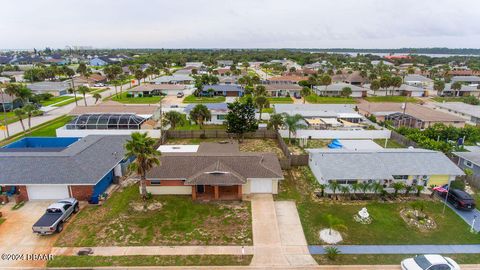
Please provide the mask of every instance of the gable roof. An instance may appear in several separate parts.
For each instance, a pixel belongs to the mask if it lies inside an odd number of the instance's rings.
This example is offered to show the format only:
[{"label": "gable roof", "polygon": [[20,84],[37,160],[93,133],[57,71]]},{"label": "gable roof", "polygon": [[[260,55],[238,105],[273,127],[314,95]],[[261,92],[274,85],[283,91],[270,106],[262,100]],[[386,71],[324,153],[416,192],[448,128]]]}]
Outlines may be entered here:
[{"label": "gable roof", "polygon": [[243,92],[244,90],[240,85],[232,84],[227,84],[223,85],[217,84],[213,84],[215,85],[203,85],[203,91],[208,91],[209,89],[213,89],[214,91],[237,92]]},{"label": "gable roof", "polygon": [[358,179],[362,180],[377,179],[391,179],[396,175],[464,175],[463,171],[459,168],[441,152],[422,149],[388,149],[365,151],[335,150],[328,149],[307,149],[311,154],[312,161],[311,166],[318,168],[323,180],[349,179]]},{"label": "gable roof", "polygon": [[291,115],[299,114],[305,117],[337,117],[342,114],[358,114],[354,109],[354,105],[348,104],[273,104],[276,114],[285,113]]},{"label": "gable roof", "polygon": [[406,75],[404,79],[405,82],[433,82],[433,80],[421,75],[413,74],[408,74],[410,75]]},{"label": "gable roof", "polygon": [[130,136],[112,136],[90,135],[83,138],[64,149],[57,152],[37,150],[35,151],[16,151],[9,149],[1,149],[0,154],[0,185],[26,184],[61,184],[84,185],[94,185],[100,180],[121,161],[125,158],[124,143]]},{"label": "gable roof", "polygon": [[167,90],[178,90],[178,91],[186,89],[185,85],[177,84],[140,84],[142,85],[129,89],[128,88],[128,92],[140,92],[149,91],[147,92],[158,90],[156,91]]}]

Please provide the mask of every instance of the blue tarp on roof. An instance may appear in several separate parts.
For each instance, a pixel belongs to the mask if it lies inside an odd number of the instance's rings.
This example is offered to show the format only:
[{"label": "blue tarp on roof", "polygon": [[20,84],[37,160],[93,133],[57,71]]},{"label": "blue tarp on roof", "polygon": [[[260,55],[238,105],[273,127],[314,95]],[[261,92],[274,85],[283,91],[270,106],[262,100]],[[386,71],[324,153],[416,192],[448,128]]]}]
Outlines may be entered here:
[{"label": "blue tarp on roof", "polygon": [[335,149],[339,149],[343,147],[343,146],[338,139],[333,139],[329,145],[328,143],[328,148]]}]

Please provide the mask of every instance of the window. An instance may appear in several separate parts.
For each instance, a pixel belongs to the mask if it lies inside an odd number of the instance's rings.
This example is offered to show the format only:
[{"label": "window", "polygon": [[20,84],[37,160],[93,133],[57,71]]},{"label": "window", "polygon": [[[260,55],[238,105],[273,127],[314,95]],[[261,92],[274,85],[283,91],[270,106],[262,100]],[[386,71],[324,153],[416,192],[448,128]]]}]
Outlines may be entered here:
[{"label": "window", "polygon": [[450,266],[449,266],[446,264],[440,264],[438,265],[434,265],[427,269],[430,270],[449,270],[451,269]]},{"label": "window", "polygon": [[159,180],[150,180],[150,185],[161,185],[161,181]]},{"label": "window", "polygon": [[396,180],[408,180],[408,175],[393,175],[393,178]]},{"label": "window", "polygon": [[217,115],[217,120],[225,120],[225,115]]},{"label": "window", "polygon": [[470,168],[473,168],[473,164],[469,161],[468,160],[464,160],[464,165]]},{"label": "window", "polygon": [[69,204],[67,204],[63,206],[63,209],[66,210],[70,208],[72,206]]}]

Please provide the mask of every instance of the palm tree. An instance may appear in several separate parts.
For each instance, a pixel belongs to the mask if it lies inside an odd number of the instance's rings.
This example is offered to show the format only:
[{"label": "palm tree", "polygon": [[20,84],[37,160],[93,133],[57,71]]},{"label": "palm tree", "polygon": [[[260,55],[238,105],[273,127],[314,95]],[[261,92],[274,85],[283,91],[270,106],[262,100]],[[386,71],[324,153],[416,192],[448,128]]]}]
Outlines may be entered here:
[{"label": "palm tree", "polygon": [[338,231],[342,230],[346,230],[348,229],[344,223],[341,219],[334,216],[330,214],[326,214],[324,219],[328,225],[329,231],[330,236],[333,229]]},{"label": "palm tree", "polygon": [[15,115],[19,120],[21,124],[23,131],[24,133],[25,131],[25,127],[23,121],[23,120],[25,116],[25,111],[21,108],[17,108],[13,110],[13,111]]},{"label": "palm tree", "polygon": [[97,92],[92,95],[92,96],[95,100],[95,105],[98,101],[98,99],[99,101],[102,97],[100,93]]},{"label": "palm tree", "polygon": [[342,185],[339,187],[339,191],[342,192],[343,196],[346,197],[346,194],[350,192],[350,186],[346,185]]},{"label": "palm tree", "polygon": [[326,188],[327,188],[327,185],[325,184],[319,184],[318,187],[320,188],[321,192],[321,197],[324,197],[324,193]]},{"label": "palm tree", "polygon": [[145,202],[147,198],[146,179],[146,172],[150,169],[156,165],[160,165],[160,161],[159,158],[161,153],[155,149],[156,141],[152,138],[148,137],[146,132],[144,133],[135,132],[131,134],[131,139],[127,140],[125,147],[126,152],[125,155],[128,158],[132,157],[136,157],[135,161],[130,164],[129,168],[135,172],[140,175],[140,179],[141,193],[143,199]]},{"label": "palm tree", "polygon": [[357,196],[356,194],[359,189],[360,191],[360,185],[358,182],[356,183],[351,184],[351,188],[353,192],[355,195],[356,198]]},{"label": "palm tree", "polygon": [[254,92],[255,96],[265,96],[267,94],[266,89],[266,87],[262,85],[258,85],[258,87],[257,85]]},{"label": "palm tree", "polygon": [[280,114],[271,114],[267,126],[268,129],[273,129],[276,131],[278,131],[280,127],[284,125],[285,123],[284,119],[284,115]]},{"label": "palm tree", "polygon": [[205,121],[210,121],[211,119],[211,113],[209,109],[203,104],[197,104],[190,112],[189,114],[190,118],[194,120],[195,123],[199,125],[201,129],[203,129],[203,125]]},{"label": "palm tree", "polygon": [[421,193],[425,188],[423,185],[417,185],[415,186],[416,190],[416,196],[419,197]]},{"label": "palm tree", "polygon": [[141,78],[142,80],[145,76],[144,72],[140,69],[137,69],[135,72],[134,77],[135,75],[135,77],[138,81],[138,85],[142,84],[141,83]]},{"label": "palm tree", "polygon": [[360,185],[359,186],[362,191],[363,195],[364,198],[366,194],[366,190],[367,191],[369,190],[371,186],[370,187],[370,183],[366,182],[362,182],[358,184]]},{"label": "palm tree", "polygon": [[31,121],[32,115],[39,111],[37,109],[33,104],[29,103],[23,107],[23,110],[26,115],[27,115],[28,121],[28,129],[32,128],[31,127]]},{"label": "palm tree", "polygon": [[86,86],[79,86],[77,90],[77,91],[83,95],[84,102],[85,106],[87,106],[86,95],[86,94],[90,92],[90,89]]},{"label": "palm tree", "polygon": [[303,102],[305,105],[306,101],[306,97],[312,94],[312,92],[311,88],[307,87],[303,87],[301,91],[300,90],[300,94],[303,99]]},{"label": "palm tree", "polygon": [[255,103],[257,107],[259,110],[259,119],[261,122],[262,116],[262,112],[263,108],[267,106],[268,102],[268,100],[265,96],[261,95],[262,96],[256,96],[255,99]]},{"label": "palm tree", "polygon": [[394,182],[392,186],[394,190],[394,196],[396,197],[398,193],[398,191],[403,190],[405,188],[405,184],[402,182]]},{"label": "palm tree", "polygon": [[349,87],[346,87],[342,88],[341,92],[341,96],[347,98],[352,94],[352,89]]},{"label": "palm tree", "polygon": [[302,115],[298,114],[293,115],[284,114],[284,125],[287,126],[289,133],[289,145],[291,142],[291,135],[293,134],[295,135],[297,130],[301,128],[305,128],[307,126],[304,124],[300,123],[300,120],[304,120],[304,118]]},{"label": "palm tree", "polygon": [[320,85],[324,85],[325,87],[325,92],[327,91],[327,87],[332,83],[332,79],[329,75],[325,74],[324,75],[320,77]]},{"label": "palm tree", "polygon": [[380,192],[384,191],[383,190],[383,185],[378,182],[373,182],[371,186],[371,190],[373,191],[375,196]]},{"label": "palm tree", "polygon": [[5,91],[2,87],[4,86],[1,84],[0,85],[0,92],[1,100],[0,100],[2,104],[2,108],[4,119],[4,124],[3,122],[5,128],[7,137],[10,137],[8,123],[8,117],[7,110],[5,106],[5,101],[4,99]]},{"label": "palm tree", "polygon": [[182,114],[176,111],[170,111],[168,112],[167,112],[163,115],[165,120],[171,127],[171,129],[175,129],[175,128],[177,125],[182,123],[184,119]]},{"label": "palm tree", "polygon": [[374,92],[374,95],[376,95],[376,91],[378,91],[379,90],[381,85],[380,84],[379,80],[373,80],[370,85],[370,89]]},{"label": "palm tree", "polygon": [[337,189],[341,186],[340,185],[337,181],[331,181],[329,184],[329,188],[332,190],[333,196],[336,200],[337,198],[336,193]]},{"label": "palm tree", "polygon": [[441,95],[440,94],[445,88],[445,83],[442,81],[436,80],[434,83],[434,90],[438,91],[437,92],[437,95]]},{"label": "palm tree", "polygon": [[[69,68],[66,66],[65,66],[61,69],[63,69],[63,73],[69,78],[72,84],[72,90],[74,94],[74,97],[76,105],[78,106],[78,101],[77,101],[75,88],[74,77],[76,73],[75,72],[73,69]],[[80,65],[78,69],[83,71],[83,67],[81,68],[80,69]],[[82,72],[82,74],[86,73],[87,72]],[[86,65],[85,68],[86,70]],[[85,65],[84,63],[83,65]]]},{"label": "palm tree", "polygon": [[460,89],[461,91],[462,86],[460,82],[453,82],[455,83],[451,84],[451,89],[454,90],[454,96],[457,96],[457,93]]}]

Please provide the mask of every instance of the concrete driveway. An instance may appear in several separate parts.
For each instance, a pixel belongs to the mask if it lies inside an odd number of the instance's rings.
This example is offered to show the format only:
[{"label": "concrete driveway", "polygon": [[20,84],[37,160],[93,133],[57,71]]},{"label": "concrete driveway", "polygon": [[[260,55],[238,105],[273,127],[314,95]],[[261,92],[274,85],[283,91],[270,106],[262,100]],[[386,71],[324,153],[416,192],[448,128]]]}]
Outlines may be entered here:
[{"label": "concrete driveway", "polygon": [[[51,248],[59,235],[45,236],[39,236],[33,233],[31,229],[32,225],[42,216],[46,208],[53,201],[33,201],[31,202],[26,202],[24,206],[17,210],[11,210],[14,204],[10,203],[1,207],[0,210],[6,220],[0,226],[0,254],[2,254],[2,258],[0,258],[0,269],[7,267],[44,267],[47,261],[27,259],[27,255],[39,255],[50,254]],[[23,260],[21,257],[17,259],[5,259],[5,254],[23,256]]]},{"label": "concrete driveway", "polygon": [[171,105],[181,105],[183,101],[186,96],[185,96],[181,98],[177,98],[176,96],[165,96],[162,100],[162,105],[164,105],[168,107]]}]

